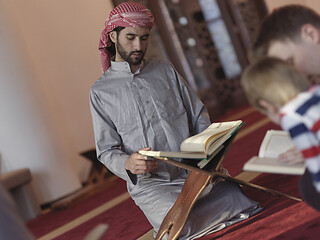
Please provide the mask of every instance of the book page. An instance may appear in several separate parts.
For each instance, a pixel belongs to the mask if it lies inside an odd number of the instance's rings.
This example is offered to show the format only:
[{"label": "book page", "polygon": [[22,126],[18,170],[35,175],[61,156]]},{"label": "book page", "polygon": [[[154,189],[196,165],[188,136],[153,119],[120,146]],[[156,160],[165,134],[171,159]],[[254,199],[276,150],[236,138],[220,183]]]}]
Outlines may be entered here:
[{"label": "book page", "polygon": [[180,147],[181,151],[189,151],[202,152],[206,152],[207,148],[211,145],[211,143],[223,136],[228,131],[236,126],[240,125],[243,122],[240,120],[236,121],[224,122],[213,123],[206,129],[202,132],[194,136],[190,137],[186,139],[182,142]]},{"label": "book page", "polygon": [[279,154],[281,154],[285,152],[289,149],[293,147],[294,147],[294,145],[290,137],[289,133],[279,130],[268,130],[264,138],[259,151],[259,157],[277,158]]},{"label": "book page", "polygon": [[163,157],[180,158],[195,159],[197,160],[202,159],[206,159],[207,157],[207,155],[205,153],[201,152],[177,152],[159,151],[151,151],[139,150],[139,153],[142,155],[152,157]]},{"label": "book page", "polygon": [[252,157],[249,161],[244,164],[243,170],[246,171],[262,172],[269,173],[288,174],[301,175],[305,172],[305,167],[303,163],[301,163],[293,165],[286,163],[280,162],[275,158],[264,158],[258,157],[254,156],[256,157]]}]

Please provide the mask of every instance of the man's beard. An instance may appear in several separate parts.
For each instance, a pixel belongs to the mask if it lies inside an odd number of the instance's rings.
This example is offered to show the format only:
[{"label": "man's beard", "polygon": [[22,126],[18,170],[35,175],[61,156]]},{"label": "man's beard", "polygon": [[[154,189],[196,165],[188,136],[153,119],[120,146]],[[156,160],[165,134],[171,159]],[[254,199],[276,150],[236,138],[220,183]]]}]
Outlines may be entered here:
[{"label": "man's beard", "polygon": [[[140,65],[142,60],[143,60],[145,52],[141,51],[143,50],[137,51],[133,51],[129,53],[125,51],[121,44],[120,45],[119,40],[116,45],[118,54],[126,61],[131,65]],[[141,54],[139,58],[132,57],[133,53],[134,54],[136,53]]]}]

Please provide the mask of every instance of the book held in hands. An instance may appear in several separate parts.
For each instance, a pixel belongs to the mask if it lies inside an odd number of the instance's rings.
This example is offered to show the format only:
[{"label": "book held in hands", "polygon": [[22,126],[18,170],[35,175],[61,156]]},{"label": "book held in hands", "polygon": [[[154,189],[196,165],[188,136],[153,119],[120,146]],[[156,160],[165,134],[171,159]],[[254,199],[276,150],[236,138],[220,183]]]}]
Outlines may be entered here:
[{"label": "book held in hands", "polygon": [[155,151],[144,151],[140,150],[139,153],[146,156],[155,157],[180,158],[189,159],[204,160],[208,161],[222,149],[225,142],[238,131],[240,127],[244,124],[240,119],[236,121],[222,122],[213,123],[206,129],[200,133],[190,137],[186,139],[181,143],[180,148],[181,152]]},{"label": "book held in hands", "polygon": [[289,133],[279,130],[268,130],[264,138],[260,147],[258,156],[252,157],[249,161],[244,164],[243,169],[245,171],[249,171],[269,173],[286,174],[301,175],[304,173],[305,169],[304,163],[292,164],[281,162],[277,159],[279,155],[294,147],[294,145],[290,137]]}]

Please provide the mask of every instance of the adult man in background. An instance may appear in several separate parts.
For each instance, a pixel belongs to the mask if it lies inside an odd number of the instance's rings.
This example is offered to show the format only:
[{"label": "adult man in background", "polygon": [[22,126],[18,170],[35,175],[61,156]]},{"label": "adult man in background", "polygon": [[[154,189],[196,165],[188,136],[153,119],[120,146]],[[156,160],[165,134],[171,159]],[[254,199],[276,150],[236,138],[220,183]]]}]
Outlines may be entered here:
[{"label": "adult man in background", "polygon": [[[129,2],[119,5],[111,11],[109,18],[106,22],[106,28],[103,30],[99,47],[101,55],[103,74],[93,85],[90,92],[90,101],[98,159],[111,171],[126,181],[128,190],[132,198],[144,213],[153,227],[156,234],[166,214],[175,202],[181,190],[188,175],[187,171],[159,161],[153,160],[139,154],[138,150],[142,149],[146,150],[179,151],[180,145],[183,140],[206,129],[210,123],[206,108],[188,85],[175,70],[171,63],[163,60],[153,60],[144,58],[148,43],[150,31],[153,25],[153,17],[149,10],[140,4]],[[180,235],[181,239],[191,239],[220,229],[249,217],[260,210],[257,203],[249,199],[243,195],[238,185],[230,182],[220,182],[213,186],[210,192],[199,200],[191,211],[187,222]]]},{"label": "adult man in background", "polygon": [[[276,57],[285,60],[293,65],[302,72],[308,75],[320,75],[320,15],[310,8],[300,5],[288,5],[274,10],[271,14],[264,19],[253,47],[251,55],[252,61],[267,56]],[[299,187],[300,193],[303,199],[312,207],[320,211],[320,196],[315,189],[312,183],[312,177],[307,169],[305,174],[301,177]],[[304,161],[301,153],[295,148],[281,156],[280,160],[294,164],[295,163]]]}]

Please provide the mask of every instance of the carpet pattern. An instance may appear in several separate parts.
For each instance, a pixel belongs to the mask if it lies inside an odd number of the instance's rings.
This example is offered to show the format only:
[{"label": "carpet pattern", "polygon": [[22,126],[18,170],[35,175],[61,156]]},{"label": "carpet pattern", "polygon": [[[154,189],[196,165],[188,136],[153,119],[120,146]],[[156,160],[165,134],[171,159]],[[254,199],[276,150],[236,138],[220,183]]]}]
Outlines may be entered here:
[{"label": "carpet pattern", "polygon": [[[266,239],[319,239],[320,233],[320,213],[308,206],[303,202],[298,202],[286,198],[282,198],[264,193],[260,193],[255,190],[247,188],[242,189],[248,197],[257,201],[264,207],[264,211],[249,219],[225,229],[219,232],[211,234],[200,239],[202,240],[217,239],[229,240],[230,239],[242,239],[244,238],[249,240]],[[262,174],[252,182],[281,191],[295,196],[299,196],[297,188],[299,177],[295,176],[270,174]]]},{"label": "carpet pattern", "polygon": [[[140,209],[136,206],[126,191],[126,185],[124,181],[115,177],[111,185],[100,192],[77,204],[61,211],[50,212],[28,222],[27,226],[37,239],[55,239],[59,240],[82,239],[98,224],[105,223],[109,225],[107,232],[102,236],[101,240],[115,239],[124,240],[137,239],[147,233],[152,228]],[[248,187],[243,187],[244,193],[250,198],[260,203],[265,210],[249,219],[212,234],[200,238],[201,240],[218,239],[303,239],[319,239],[320,233],[320,214],[302,202],[298,202],[286,198],[274,196]],[[223,164],[229,171],[232,176],[236,176],[242,172],[243,164],[251,157],[258,154],[260,144],[267,130],[279,128],[248,105],[231,111],[219,120],[224,121],[240,119],[247,123],[242,128],[226,156]],[[278,174],[261,174],[252,181],[253,183],[299,197],[297,186],[300,177]]]},{"label": "carpet pattern", "polygon": [[[32,232],[37,239],[45,240],[46,239],[68,240],[73,239],[81,239],[91,231],[95,227],[99,224],[104,223],[109,225],[108,235],[101,239],[117,239],[121,240],[136,239],[152,228],[140,209],[133,202],[126,190],[126,183],[121,179],[117,178],[110,187],[78,204],[62,211],[56,211],[48,213],[28,222],[27,226]],[[104,206],[113,200],[115,200],[110,208]]]}]

